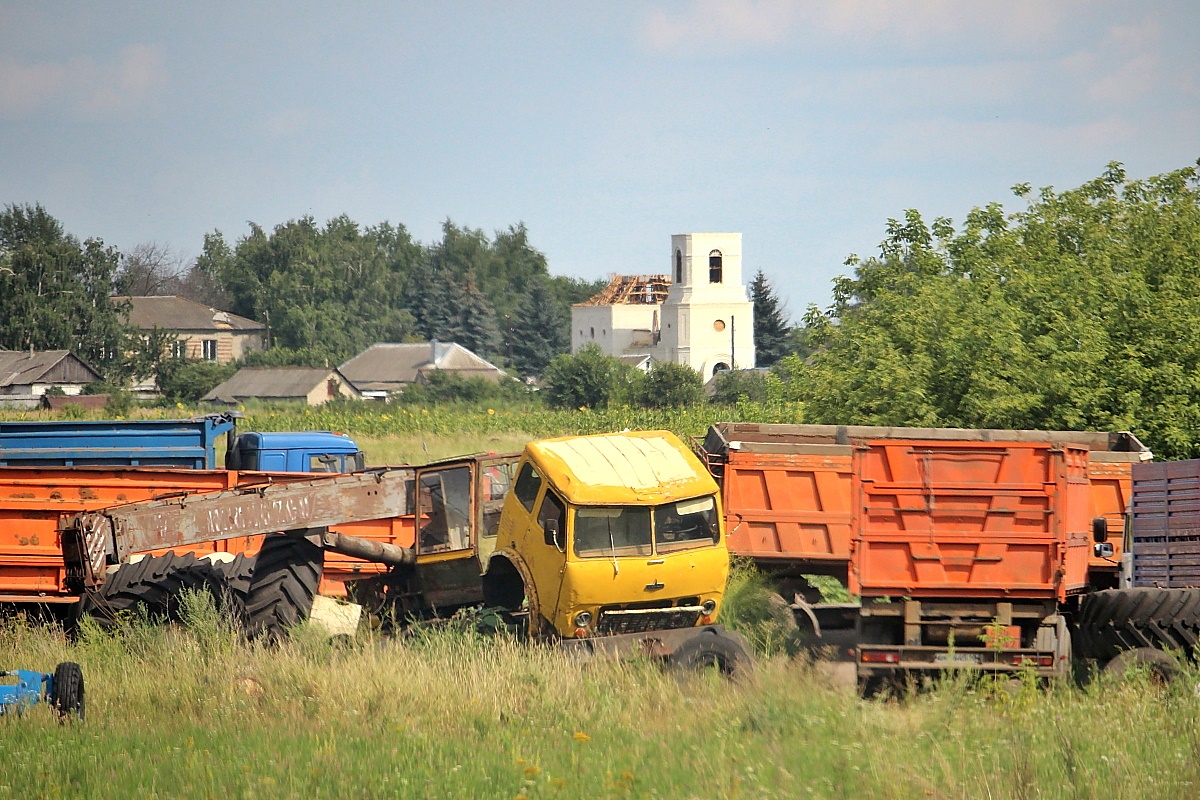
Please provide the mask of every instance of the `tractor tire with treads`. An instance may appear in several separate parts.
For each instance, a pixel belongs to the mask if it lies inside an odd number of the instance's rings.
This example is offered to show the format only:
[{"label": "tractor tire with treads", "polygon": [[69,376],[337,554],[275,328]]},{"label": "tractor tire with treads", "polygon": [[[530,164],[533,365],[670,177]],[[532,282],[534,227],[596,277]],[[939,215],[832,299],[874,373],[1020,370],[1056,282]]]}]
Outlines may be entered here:
[{"label": "tractor tire with treads", "polygon": [[113,624],[120,613],[143,609],[149,617],[177,621],[181,618],[181,595],[185,590],[209,592],[219,609],[232,610],[242,603],[235,593],[229,591],[223,574],[211,560],[197,557],[192,553],[179,554],[169,553],[161,556],[146,556],[134,562],[121,565],[107,577],[103,585],[96,590],[87,593],[80,601],[79,613],[89,615],[105,626]]},{"label": "tractor tire with treads", "polygon": [[1122,590],[1103,590],[1082,599],[1076,638],[1082,646],[1081,656],[1108,661],[1125,652],[1142,648],[1154,648],[1162,650],[1189,650],[1200,641],[1200,589],[1135,588]]},{"label": "tractor tire with treads", "polygon": [[254,564],[246,607],[249,634],[254,638],[277,641],[285,637],[288,629],[301,623],[309,617],[322,575],[324,554],[320,547],[305,539],[273,534],[265,538]]}]

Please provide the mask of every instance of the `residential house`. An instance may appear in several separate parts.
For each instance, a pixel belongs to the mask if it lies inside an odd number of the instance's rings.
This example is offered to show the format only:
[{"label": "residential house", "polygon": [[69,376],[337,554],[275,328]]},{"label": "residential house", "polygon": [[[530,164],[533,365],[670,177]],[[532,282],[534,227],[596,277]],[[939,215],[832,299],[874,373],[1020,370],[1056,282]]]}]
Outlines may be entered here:
[{"label": "residential house", "polygon": [[386,400],[390,394],[402,392],[407,384],[427,382],[429,375],[435,372],[450,372],[465,378],[480,377],[493,381],[498,381],[508,376],[503,370],[458,344],[432,341],[424,343],[384,343],[371,346],[357,356],[341,365],[340,370],[362,394],[364,398]]},{"label": "residential house", "polygon": [[247,367],[241,369],[229,379],[216,387],[203,397],[203,401],[235,405],[251,400],[274,402],[302,402],[314,407],[337,397],[360,400],[362,395],[338,369],[328,368],[281,367]]},{"label": "residential house", "polygon": [[131,325],[147,333],[156,328],[176,334],[172,355],[214,361],[224,364],[241,358],[249,352],[263,349],[265,326],[261,323],[179,296],[120,296],[111,298],[115,303],[130,302],[129,321]]},{"label": "residential house", "polygon": [[0,350],[0,404],[7,407],[33,408],[38,406],[47,390],[57,388],[67,395],[78,395],[86,384],[101,380],[101,374],[68,350],[36,351],[16,351]]}]

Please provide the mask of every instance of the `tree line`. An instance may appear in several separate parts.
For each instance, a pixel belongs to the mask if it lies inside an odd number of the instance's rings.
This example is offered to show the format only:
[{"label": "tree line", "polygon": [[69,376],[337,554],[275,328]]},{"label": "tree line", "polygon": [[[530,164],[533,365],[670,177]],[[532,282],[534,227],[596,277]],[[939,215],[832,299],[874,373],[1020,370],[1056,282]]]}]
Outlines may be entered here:
[{"label": "tree line", "polygon": [[206,235],[200,257],[185,265],[159,244],[142,244],[123,254],[96,238],[77,240],[42,205],[13,205],[0,212],[0,346],[12,349],[70,349],[101,370],[114,386],[161,370],[168,361],[170,335],[150,336],[132,330],[124,320],[128,309],[113,296],[177,294],[264,323],[270,352],[258,362],[279,365],[340,363],[374,343],[438,340],[458,343],[520,375],[538,375],[555,355],[569,350],[569,307],[601,290],[605,282],[550,275],[545,256],[532,246],[523,223],[492,235],[446,221],[441,240],[428,245],[417,242],[402,225],[362,226],[343,215],[319,226],[311,216],[289,221],[269,231],[251,222],[248,233],[231,244],[219,230]]}]

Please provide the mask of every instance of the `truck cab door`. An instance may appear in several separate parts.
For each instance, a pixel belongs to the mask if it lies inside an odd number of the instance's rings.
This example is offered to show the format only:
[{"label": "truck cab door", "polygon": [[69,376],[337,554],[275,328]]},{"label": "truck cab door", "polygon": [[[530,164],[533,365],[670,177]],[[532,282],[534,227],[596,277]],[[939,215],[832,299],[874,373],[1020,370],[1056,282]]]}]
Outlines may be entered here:
[{"label": "truck cab door", "polygon": [[568,537],[566,504],[552,488],[547,487],[543,495],[536,514],[531,521],[532,528],[525,539],[531,551],[524,555],[532,575],[537,595],[540,615],[552,623],[556,616],[562,590]]},{"label": "truck cab door", "polygon": [[478,602],[482,596],[482,586],[474,550],[477,533],[474,529],[475,511],[474,495],[475,475],[472,463],[459,463],[416,470],[416,546],[418,558],[416,580],[422,594],[432,607],[449,607]]}]

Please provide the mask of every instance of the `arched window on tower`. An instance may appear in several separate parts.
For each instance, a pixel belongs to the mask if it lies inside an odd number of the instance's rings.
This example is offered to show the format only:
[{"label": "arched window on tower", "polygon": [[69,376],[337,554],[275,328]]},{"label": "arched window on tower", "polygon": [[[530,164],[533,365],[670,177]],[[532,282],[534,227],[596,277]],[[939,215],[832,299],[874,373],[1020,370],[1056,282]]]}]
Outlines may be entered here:
[{"label": "arched window on tower", "polygon": [[709,279],[710,283],[721,283],[723,270],[722,255],[719,250],[712,250],[709,256]]},{"label": "arched window on tower", "polygon": [[682,255],[681,251],[677,249],[675,255],[675,284],[683,284],[683,268]]}]

